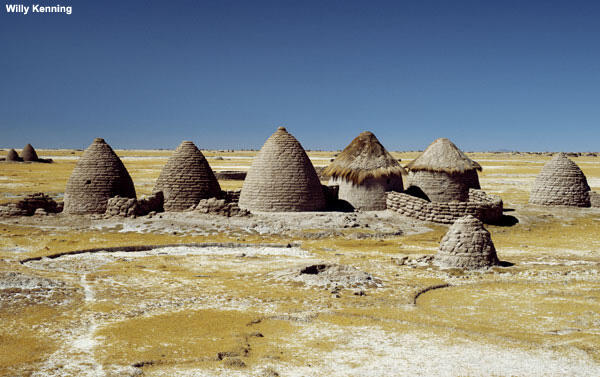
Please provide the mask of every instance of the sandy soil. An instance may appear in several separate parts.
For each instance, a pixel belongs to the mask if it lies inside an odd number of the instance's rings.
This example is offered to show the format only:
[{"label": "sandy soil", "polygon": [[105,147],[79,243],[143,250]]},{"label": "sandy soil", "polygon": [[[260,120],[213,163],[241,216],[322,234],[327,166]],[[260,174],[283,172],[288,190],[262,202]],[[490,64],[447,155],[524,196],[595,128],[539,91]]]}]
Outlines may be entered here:
[{"label": "sandy soil", "polygon": [[[227,218],[188,212],[130,219],[56,215],[0,219],[0,375],[73,376],[308,376],[433,376],[593,376],[600,372],[600,210],[528,206],[526,191],[547,157],[477,154],[485,168],[480,180],[485,191],[501,194],[515,222],[512,226],[488,226],[504,267],[469,272],[440,269],[429,263],[447,227],[415,221],[388,211],[349,213],[258,214],[245,218]],[[17,183],[62,195],[59,184],[49,178],[66,176],[73,162],[66,160],[45,166],[13,166],[0,177],[0,192],[6,199],[19,194]],[[165,152],[132,151],[125,160],[136,183],[149,185],[159,172]],[[592,182],[600,182],[600,163],[592,157],[578,161]],[[251,154],[217,152],[239,166],[251,163]],[[149,248],[139,251],[127,251],[130,245],[181,245]],[[99,250],[72,255],[61,253],[92,248]],[[55,151],[53,155],[70,157],[70,151]],[[332,155],[321,152],[313,157],[325,159]],[[50,167],[54,173],[37,170]]]}]

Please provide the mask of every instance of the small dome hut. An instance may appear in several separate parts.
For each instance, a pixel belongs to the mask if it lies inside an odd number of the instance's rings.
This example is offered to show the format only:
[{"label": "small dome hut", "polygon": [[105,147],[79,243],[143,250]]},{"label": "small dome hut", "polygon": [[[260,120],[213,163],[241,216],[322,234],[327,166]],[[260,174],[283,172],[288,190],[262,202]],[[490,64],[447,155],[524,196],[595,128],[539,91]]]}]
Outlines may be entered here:
[{"label": "small dome hut", "polygon": [[243,184],[238,207],[252,211],[279,212],[312,211],[322,210],[326,206],[324,192],[314,167],[300,143],[283,127],[279,127],[275,133],[269,137],[254,159]]},{"label": "small dome hut", "polygon": [[563,206],[590,207],[590,188],[584,174],[578,166],[563,153],[559,153],[544,165],[533,184],[530,194],[529,203],[538,205],[553,206]]},{"label": "small dome hut", "polygon": [[18,154],[14,149],[10,149],[7,154],[6,159],[6,161],[14,161],[12,162],[22,161]]},{"label": "small dome hut", "polygon": [[385,192],[390,191],[402,192],[403,188],[402,174],[406,172],[399,163],[382,145],[373,133],[367,131],[360,134],[346,147],[324,171],[321,175],[330,177],[329,184],[339,186],[339,198],[348,202],[356,209],[363,210],[386,210],[386,199]]},{"label": "small dome hut", "polygon": [[122,162],[109,145],[102,138],[96,138],[79,159],[67,183],[64,199],[64,213],[71,214],[104,213],[109,199],[116,196],[131,198],[137,198],[133,182],[128,172]]},{"label": "small dome hut", "polygon": [[31,144],[27,144],[23,149],[21,153],[21,157],[24,161],[35,162],[39,160],[38,156],[35,150]]},{"label": "small dome hut", "polygon": [[415,187],[426,196],[429,201],[434,202],[468,201],[469,188],[480,189],[477,171],[482,169],[480,165],[466,156],[456,145],[446,138],[439,138],[432,143],[422,154],[405,167],[409,172],[409,182],[411,186]]},{"label": "small dome hut", "polygon": [[221,188],[211,168],[202,152],[190,141],[183,141],[177,148],[164,166],[152,192],[162,191],[164,196],[164,207],[165,211],[182,211],[198,204],[201,199],[205,199],[213,197],[219,197],[221,193]]},{"label": "small dome hut", "polygon": [[476,269],[489,267],[500,264],[489,232],[483,227],[483,223],[479,220],[471,215],[467,215],[456,220],[441,241],[437,255],[435,256],[434,263],[439,266],[445,268],[453,268]]}]

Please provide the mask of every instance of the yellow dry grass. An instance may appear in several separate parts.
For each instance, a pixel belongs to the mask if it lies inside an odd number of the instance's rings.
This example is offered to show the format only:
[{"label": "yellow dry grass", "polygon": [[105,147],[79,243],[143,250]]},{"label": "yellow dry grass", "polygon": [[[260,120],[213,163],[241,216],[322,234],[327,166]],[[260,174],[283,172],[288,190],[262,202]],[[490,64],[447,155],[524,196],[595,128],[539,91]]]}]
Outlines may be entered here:
[{"label": "yellow dry grass", "polygon": [[[326,289],[307,289],[297,284],[266,280],[273,261],[265,256],[263,271],[248,270],[244,261],[231,265],[232,256],[212,257],[219,269],[210,269],[203,260],[180,256],[162,255],[133,260],[117,260],[85,276],[88,282],[97,284],[96,302],[82,305],[81,294],[74,294],[70,303],[59,309],[33,303],[0,309],[0,374],[27,374],[61,346],[58,335],[50,336],[30,328],[34,324],[55,321],[57,327],[66,327],[85,313],[113,319],[93,334],[102,342],[95,350],[95,359],[101,363],[142,364],[145,372],[165,370],[178,366],[213,370],[225,364],[216,356],[220,351],[241,359],[251,368],[273,360],[290,365],[304,365],[310,360],[290,342],[303,327],[302,322],[280,319],[313,310],[321,313],[311,322],[318,326],[376,326],[389,332],[420,331],[435,335],[452,335],[459,339],[527,349],[546,347],[562,352],[578,349],[600,361],[600,340],[596,330],[600,321],[600,280],[589,271],[600,272],[600,222],[595,214],[585,210],[548,211],[526,206],[529,186],[548,156],[476,153],[468,155],[482,165],[481,182],[483,190],[501,195],[508,207],[515,207],[522,222],[512,227],[488,226],[501,259],[515,263],[514,267],[495,269],[486,273],[440,272],[436,269],[401,267],[392,260],[402,254],[434,254],[447,227],[431,225],[431,231],[422,234],[362,240],[350,239],[351,229],[338,236],[319,240],[300,239],[304,248],[323,261],[348,264],[372,273],[384,281],[384,288],[368,290],[366,297],[345,292],[337,299]],[[288,243],[284,236],[220,234],[207,236],[182,234],[121,232],[121,228],[88,229],[84,226],[65,232],[24,223],[0,223],[0,232],[0,271],[14,270],[17,258],[48,255],[63,251],[106,246],[208,242]],[[24,193],[40,191],[60,196],[76,160],[58,160],[53,164],[1,164],[0,201],[8,201]],[[149,193],[170,151],[116,151],[123,157],[154,157],[146,159],[123,159],[141,195]],[[204,151],[211,165],[249,166],[252,160],[239,158],[256,155],[253,151]],[[593,183],[600,179],[600,165],[595,157],[574,158]],[[135,315],[133,308],[170,300],[182,305]],[[334,343],[315,338],[304,341],[316,353],[326,354],[336,348]],[[412,305],[413,296],[423,288],[452,281],[453,287],[434,290],[420,296],[416,306]],[[419,153],[393,153],[404,165]],[[222,189],[240,189],[242,181],[221,181]],[[43,151],[40,155],[73,156],[72,151]],[[334,152],[309,152],[310,157],[330,158]],[[195,298],[211,307],[203,309],[188,306]],[[219,300],[224,307],[210,306],[211,300]],[[17,257],[11,249],[25,249]],[[231,159],[214,161],[215,155]],[[120,282],[117,286],[102,283],[110,281]],[[265,307],[275,314],[265,315]],[[206,273],[210,278],[195,277]]]}]

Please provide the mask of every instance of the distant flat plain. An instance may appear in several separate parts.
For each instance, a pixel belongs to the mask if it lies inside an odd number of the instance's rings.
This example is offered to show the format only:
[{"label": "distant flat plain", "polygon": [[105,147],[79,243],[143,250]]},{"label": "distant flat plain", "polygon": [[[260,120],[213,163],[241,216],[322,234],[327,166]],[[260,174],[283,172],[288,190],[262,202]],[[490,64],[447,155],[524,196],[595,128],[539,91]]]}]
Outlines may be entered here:
[{"label": "distant flat plain", "polygon": [[[507,213],[520,221],[514,226],[488,226],[501,259],[515,264],[511,267],[498,267],[484,273],[441,270],[427,265],[407,266],[397,261],[435,253],[446,227],[406,220],[416,231],[403,234],[365,237],[374,233],[376,217],[358,217],[359,227],[331,233],[325,237],[314,237],[321,229],[307,229],[292,234],[264,225],[260,215],[246,220],[204,220],[200,214],[186,214],[178,217],[101,220],[48,218],[0,219],[0,274],[16,273],[63,284],[51,289],[28,287],[24,282],[0,286],[0,375],[95,375],[134,374],[141,370],[148,376],[191,375],[287,376],[508,375],[599,375],[600,367],[600,209],[541,208],[527,205],[528,193],[537,173],[550,156],[522,153],[472,153],[468,155],[483,166],[480,178],[483,191],[502,196]],[[0,203],[12,201],[27,193],[46,192],[60,201],[70,173],[82,151],[69,150],[37,150],[40,157],[55,159],[54,164],[0,164]],[[368,272],[383,281],[383,287],[366,289],[363,294],[350,287],[337,292],[272,279],[272,274],[300,264],[317,262],[346,264]],[[247,251],[221,252],[217,249],[183,252],[85,254],[20,264],[19,259],[78,249],[127,245],[189,243],[193,242],[294,243],[299,247],[267,249],[258,246]],[[149,194],[171,151],[117,150],[135,183],[138,196]],[[203,151],[214,170],[248,170],[255,151]],[[586,175],[593,190],[600,191],[600,156],[572,157]],[[308,152],[315,166],[326,166],[337,152]],[[416,157],[418,152],[392,152],[405,165]],[[222,189],[240,189],[243,181],[220,181]],[[413,305],[414,295],[430,286],[451,285],[422,294]],[[199,226],[178,226],[188,219]],[[154,224],[169,230],[147,231]],[[378,214],[383,222],[392,215]],[[212,223],[220,225],[203,232]]]}]

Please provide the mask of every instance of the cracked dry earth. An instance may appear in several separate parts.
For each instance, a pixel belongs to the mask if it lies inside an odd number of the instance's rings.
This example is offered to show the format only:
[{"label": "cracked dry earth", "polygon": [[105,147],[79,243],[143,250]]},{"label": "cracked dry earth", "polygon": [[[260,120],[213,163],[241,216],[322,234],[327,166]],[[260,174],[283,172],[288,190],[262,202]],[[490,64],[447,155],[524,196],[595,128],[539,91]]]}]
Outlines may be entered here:
[{"label": "cracked dry earth", "polygon": [[[410,220],[388,211],[357,213],[259,214],[246,218],[227,218],[188,212],[133,219],[107,219],[91,216],[40,216],[0,219],[0,375],[15,376],[512,376],[600,376],[600,210],[592,209],[543,208],[526,205],[527,184],[495,183],[497,173],[522,176],[524,171],[536,171],[526,161],[486,163],[504,166],[486,175],[485,158],[479,158],[485,168],[480,181],[487,191],[503,195],[508,216],[519,221],[510,226],[487,226],[504,267],[469,272],[435,267],[430,261],[448,227]],[[600,177],[600,171],[587,169],[588,176]],[[94,252],[67,253],[94,248]]]}]

